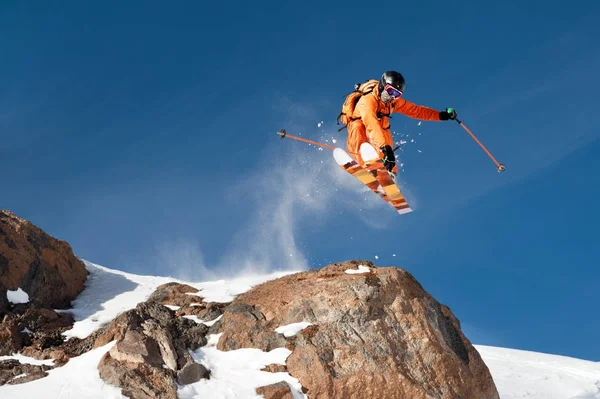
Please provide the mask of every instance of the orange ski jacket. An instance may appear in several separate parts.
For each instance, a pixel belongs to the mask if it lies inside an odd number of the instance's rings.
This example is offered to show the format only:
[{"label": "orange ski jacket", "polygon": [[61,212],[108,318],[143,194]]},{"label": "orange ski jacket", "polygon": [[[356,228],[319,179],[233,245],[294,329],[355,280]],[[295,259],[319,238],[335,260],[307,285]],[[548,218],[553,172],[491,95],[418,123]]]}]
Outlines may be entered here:
[{"label": "orange ski jacket", "polygon": [[360,123],[364,124],[368,140],[378,149],[382,146],[391,142],[390,122],[389,118],[392,113],[400,113],[415,119],[430,121],[440,121],[439,111],[407,101],[401,97],[387,104],[382,103],[376,87],[373,91],[365,95],[361,96],[351,116],[352,123]]}]

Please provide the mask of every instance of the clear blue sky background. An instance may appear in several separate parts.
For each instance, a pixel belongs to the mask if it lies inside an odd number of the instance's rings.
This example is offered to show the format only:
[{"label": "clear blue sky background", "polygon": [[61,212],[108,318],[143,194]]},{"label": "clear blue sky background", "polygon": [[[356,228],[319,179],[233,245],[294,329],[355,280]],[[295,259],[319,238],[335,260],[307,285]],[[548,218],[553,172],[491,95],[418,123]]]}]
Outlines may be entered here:
[{"label": "clear blue sky background", "polygon": [[[317,268],[333,262],[356,258],[408,269],[439,301],[451,307],[472,342],[553,353],[600,361],[599,288],[600,284],[599,139],[600,4],[596,2],[514,1],[506,2],[448,1],[368,3],[362,2],[184,2],[3,2],[0,6],[0,208],[9,209],[69,243],[80,257],[106,266],[136,273],[170,275],[197,280],[232,276],[243,270]],[[334,165],[331,153],[293,140],[279,140],[275,132],[284,126],[292,134],[344,146],[345,132],[338,133],[335,119],[343,100],[355,82],[378,77],[387,69],[401,70],[408,82],[405,98],[438,109],[451,106],[508,169],[501,175],[473,140],[455,122],[422,123],[399,115],[392,120],[396,139],[408,141],[400,155],[402,187],[416,211],[401,217]]]}]

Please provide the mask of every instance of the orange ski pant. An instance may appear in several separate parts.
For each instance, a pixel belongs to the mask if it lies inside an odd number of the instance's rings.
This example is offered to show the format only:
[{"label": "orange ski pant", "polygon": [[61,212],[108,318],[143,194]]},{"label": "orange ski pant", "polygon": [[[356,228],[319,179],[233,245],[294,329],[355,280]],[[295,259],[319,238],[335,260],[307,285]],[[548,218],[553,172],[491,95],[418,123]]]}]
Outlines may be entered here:
[{"label": "orange ski pant", "polygon": [[[370,142],[367,136],[365,126],[360,119],[350,122],[347,126],[348,133],[347,142],[347,147],[350,154],[361,166],[365,165],[364,161],[360,155],[360,147],[362,143],[367,142],[373,145],[378,152],[379,156],[383,159],[383,154],[375,144]],[[391,135],[386,135],[386,144],[392,146],[393,142]],[[397,173],[397,166],[395,166],[392,172]]]}]

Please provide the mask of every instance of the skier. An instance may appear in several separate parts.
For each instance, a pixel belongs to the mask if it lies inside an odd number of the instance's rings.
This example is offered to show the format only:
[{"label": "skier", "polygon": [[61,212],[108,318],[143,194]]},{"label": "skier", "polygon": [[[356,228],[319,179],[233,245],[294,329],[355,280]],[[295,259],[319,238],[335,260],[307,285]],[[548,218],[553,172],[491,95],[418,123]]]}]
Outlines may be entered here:
[{"label": "skier", "polygon": [[364,162],[359,154],[360,144],[368,142],[379,150],[379,154],[382,159],[387,170],[397,175],[397,172],[389,118],[392,113],[400,113],[416,119],[429,121],[456,120],[457,114],[452,108],[448,108],[444,111],[439,111],[412,103],[402,98],[406,84],[404,77],[397,71],[386,71],[379,80],[370,80],[360,85],[356,85],[356,91],[348,96],[342,108],[339,118],[346,126],[348,130],[347,146],[349,151],[354,154],[358,163],[364,166]]}]

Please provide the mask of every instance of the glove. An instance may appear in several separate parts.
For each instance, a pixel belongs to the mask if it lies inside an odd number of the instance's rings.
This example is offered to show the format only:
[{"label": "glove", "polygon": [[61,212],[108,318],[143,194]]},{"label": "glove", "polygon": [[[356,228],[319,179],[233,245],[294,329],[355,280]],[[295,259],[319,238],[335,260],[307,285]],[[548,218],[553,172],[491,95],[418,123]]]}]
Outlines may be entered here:
[{"label": "glove", "polygon": [[383,153],[384,156],[383,161],[384,166],[387,170],[391,172],[395,165],[395,155],[393,150],[390,145],[385,145],[380,148],[380,149]]},{"label": "glove", "polygon": [[446,110],[439,113],[440,120],[454,120],[457,118],[457,114],[455,110],[452,108],[446,108]]}]

